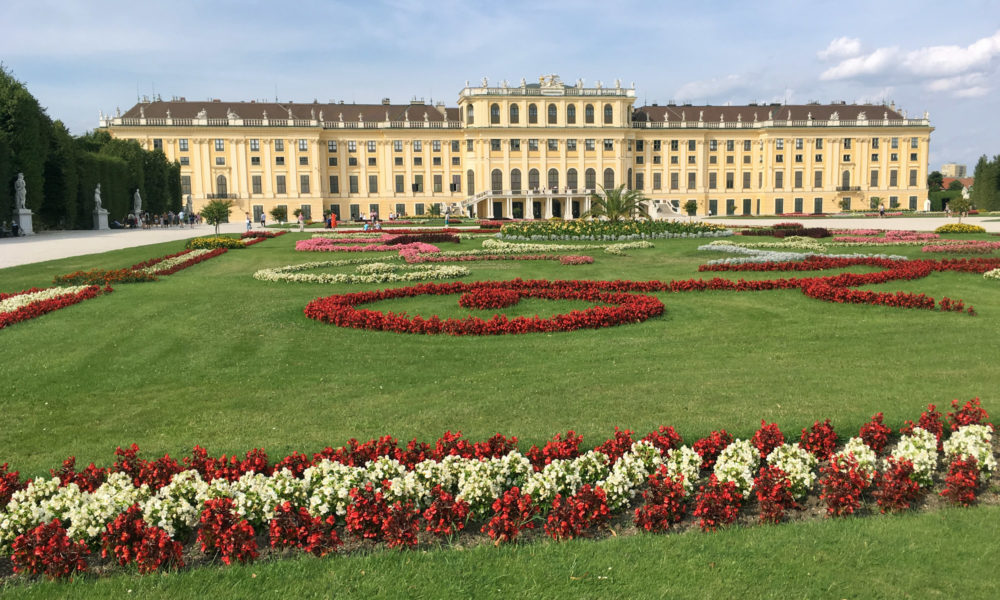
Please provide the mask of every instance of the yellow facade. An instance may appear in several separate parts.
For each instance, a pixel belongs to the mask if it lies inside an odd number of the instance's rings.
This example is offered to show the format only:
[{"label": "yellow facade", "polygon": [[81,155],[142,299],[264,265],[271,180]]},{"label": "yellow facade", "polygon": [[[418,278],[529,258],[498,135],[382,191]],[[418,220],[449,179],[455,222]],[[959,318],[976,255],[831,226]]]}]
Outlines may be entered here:
[{"label": "yellow facade", "polygon": [[254,217],[282,205],[291,213],[299,207],[314,219],[331,209],[343,219],[354,216],[426,214],[435,205],[479,217],[576,218],[589,207],[589,190],[625,184],[650,198],[653,217],[670,218],[689,200],[697,201],[699,214],[762,215],[867,209],[873,197],[888,208],[917,209],[926,197],[930,126],[927,116],[912,120],[888,106],[834,104],[830,105],[656,106],[634,107],[635,87],[566,85],[553,75],[533,83],[469,86],[460,91],[457,109],[414,101],[406,105],[308,104],[189,102],[185,100],[142,102],[123,115],[101,118],[101,125],[117,137],[137,140],[147,149],[162,148],[168,159],[181,161],[182,184],[196,211],[211,198],[225,196]]}]

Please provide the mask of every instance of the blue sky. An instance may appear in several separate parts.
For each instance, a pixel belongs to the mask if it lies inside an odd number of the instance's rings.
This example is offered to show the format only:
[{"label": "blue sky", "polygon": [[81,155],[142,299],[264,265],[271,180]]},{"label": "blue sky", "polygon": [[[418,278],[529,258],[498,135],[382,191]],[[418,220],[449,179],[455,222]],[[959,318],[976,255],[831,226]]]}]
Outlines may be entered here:
[{"label": "blue sky", "polygon": [[929,111],[933,127],[931,168],[953,161],[973,165],[980,154],[1000,154],[1000,3],[996,0],[878,2],[777,0],[704,2],[478,1],[257,2],[5,0],[0,61],[34,93],[52,117],[62,119],[75,134],[97,127],[98,112],[131,107],[140,95],[196,99],[310,101],[378,102],[384,96],[401,103],[413,97],[440,100],[453,107],[465,81],[536,80],[540,74],[557,73],[566,81],[636,83],[638,105],[646,102],[745,103],[753,101],[893,101],[913,117]]}]

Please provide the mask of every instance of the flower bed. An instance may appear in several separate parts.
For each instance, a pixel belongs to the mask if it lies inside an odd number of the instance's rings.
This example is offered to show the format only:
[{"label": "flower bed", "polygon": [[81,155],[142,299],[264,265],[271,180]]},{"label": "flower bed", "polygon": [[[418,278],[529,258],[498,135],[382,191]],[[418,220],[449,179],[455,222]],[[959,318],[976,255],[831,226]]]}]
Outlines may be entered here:
[{"label": "flower bed", "polygon": [[521,221],[505,223],[501,229],[501,237],[505,239],[526,240],[607,240],[682,237],[693,237],[731,235],[723,226],[696,222],[674,221],[626,221],[572,220],[570,221]]},{"label": "flower bed", "polygon": [[252,238],[260,238],[265,239],[277,237],[283,235],[288,232],[285,230],[274,231],[258,230],[253,230],[242,233],[240,237],[243,239]]},{"label": "flower bed", "polygon": [[129,268],[136,272],[162,276],[169,275],[186,268],[227,252],[227,248],[219,248],[212,250],[205,249],[193,250],[186,250],[176,254],[169,255],[134,265]]},{"label": "flower bed", "polygon": [[54,277],[53,284],[58,285],[98,285],[102,286],[120,283],[131,283],[157,281],[157,277],[149,273],[137,271],[130,269],[109,270],[97,269],[86,271],[79,271]]},{"label": "flower bed", "polygon": [[439,248],[429,244],[418,242],[407,244],[388,245],[384,243],[348,246],[340,245],[340,241],[324,238],[313,238],[305,240],[298,240],[294,249],[298,251],[347,252],[372,252],[401,251],[409,249],[425,253],[439,252]]},{"label": "flower bed", "polygon": [[[336,552],[349,537],[355,550],[365,552],[376,544],[403,549],[427,545],[465,529],[471,534],[463,544],[514,542],[539,524],[555,541],[588,536],[611,527],[656,532],[699,527],[706,532],[734,522],[779,523],[811,497],[826,506],[828,517],[913,509],[916,499],[935,492],[954,503],[968,505],[985,492],[992,503],[998,495],[985,484],[996,469],[993,428],[977,397],[961,406],[954,400],[940,451],[934,434],[923,428],[903,428],[896,444],[877,452],[856,436],[840,446],[829,420],[804,430],[801,441],[773,446],[784,437],[776,424],[764,425],[752,442],[726,437],[717,449],[718,460],[708,468],[672,427],[661,427],[638,440],[626,429],[588,450],[573,430],[521,453],[517,438],[500,435],[476,442],[449,431],[434,443],[413,440],[403,445],[389,435],[308,454],[297,452],[273,462],[262,449],[216,458],[199,446],[179,462],[168,455],[152,461],[142,458],[136,445],[115,450],[115,464],[76,471],[72,456],[48,478],[22,481],[18,472],[0,466],[0,555],[10,556],[15,573],[60,578],[89,571],[99,547],[104,560],[97,573],[135,564],[140,574],[184,567],[192,559],[247,563],[257,559],[265,545],[320,555]],[[759,450],[765,437],[772,448],[765,457]],[[919,421],[925,423],[936,410],[932,404]]]},{"label": "flower bed", "polygon": [[185,246],[188,249],[214,249],[218,248],[235,249],[242,249],[246,247],[244,241],[238,238],[223,236],[209,236],[207,237],[198,237],[188,240]]},{"label": "flower bed", "polygon": [[[599,328],[639,322],[663,313],[663,303],[650,296],[607,291],[607,282],[522,280],[503,282],[485,282],[419,285],[412,287],[331,296],[311,301],[304,310],[307,317],[344,327],[409,333],[463,335],[497,335],[539,332],[570,331],[583,328]],[[481,290],[491,290],[517,292],[520,297],[584,300],[606,304],[547,318],[535,317],[518,317],[510,319],[503,315],[496,315],[489,321],[471,315],[463,319],[440,319],[436,315],[426,319],[399,314],[357,309],[357,305],[386,300],[423,295],[446,295],[476,292]]]},{"label": "flower bed", "polygon": [[[254,278],[263,281],[277,281],[319,283],[376,283],[433,280],[434,279],[452,279],[469,275],[468,268],[456,266],[434,266],[410,267],[400,264],[389,264],[375,259],[355,261],[350,260],[313,262],[270,269],[259,270],[253,274]],[[359,265],[355,273],[334,274],[326,273],[305,273],[299,272],[321,268],[348,265]]]},{"label": "flower bed", "polygon": [[953,241],[949,243],[941,245],[929,245],[922,248],[922,252],[937,253],[977,254],[988,254],[1000,248],[1000,242],[995,242],[971,240],[969,241]]},{"label": "flower bed", "polygon": [[984,273],[984,278],[989,279],[1000,280],[1000,268],[996,268],[998,269],[993,269],[988,271]]},{"label": "flower bed", "polygon": [[942,225],[935,229],[935,233],[950,233],[954,234],[959,233],[986,233],[986,230],[981,226],[964,223],[947,223],[949,224]]},{"label": "flower bed", "polygon": [[[103,289],[97,285],[82,285],[71,287],[35,288],[7,294],[0,293],[0,329],[15,323],[34,318],[113,290],[109,286]],[[0,499],[3,495],[0,488]]]}]

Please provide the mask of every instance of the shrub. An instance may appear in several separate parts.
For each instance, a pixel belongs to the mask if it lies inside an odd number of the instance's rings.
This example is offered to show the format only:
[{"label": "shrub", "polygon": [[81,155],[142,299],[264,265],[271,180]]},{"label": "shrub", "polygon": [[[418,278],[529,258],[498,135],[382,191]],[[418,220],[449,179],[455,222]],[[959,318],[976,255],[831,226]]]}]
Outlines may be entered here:
[{"label": "shrub", "polygon": [[905,421],[900,433],[904,435],[912,434],[915,428],[923,429],[933,434],[937,441],[937,447],[938,451],[943,450],[943,444],[942,439],[944,428],[941,414],[937,410],[935,404],[929,404],[927,408],[921,415],[916,425],[910,420]]},{"label": "shrub", "polygon": [[765,523],[778,523],[782,521],[787,510],[798,507],[798,503],[794,499],[792,491],[792,483],[787,475],[781,468],[774,466],[764,466],[754,480],[754,490],[760,506],[760,522]]},{"label": "shrub", "polygon": [[251,525],[244,519],[239,520],[234,511],[234,502],[229,498],[206,499],[200,521],[198,541],[204,554],[217,553],[221,555],[221,560],[229,566],[234,558],[241,563],[250,562],[258,556],[255,533]]},{"label": "shrub", "polygon": [[957,234],[968,233],[984,233],[987,231],[982,227],[975,225],[960,223],[949,223],[935,228],[935,233]]},{"label": "shrub", "polygon": [[944,481],[946,485],[940,495],[955,504],[959,504],[963,506],[970,506],[975,502],[976,492],[980,483],[980,470],[976,458],[971,456],[964,459],[953,460],[950,464],[948,474]]},{"label": "shrub", "polygon": [[346,523],[346,530],[357,537],[364,539],[378,539],[382,529],[382,522],[385,518],[387,507],[382,492],[375,490],[371,483],[367,483],[364,488],[353,488],[348,492],[352,502],[347,506]]},{"label": "shrub", "polygon": [[822,488],[820,498],[826,503],[828,516],[844,516],[852,514],[861,506],[861,495],[870,483],[869,476],[858,468],[858,464],[851,454],[839,460],[831,462],[820,470],[822,476],[819,482]]},{"label": "shrub", "polygon": [[700,486],[695,501],[695,508],[693,515],[699,518],[700,527],[704,531],[714,531],[720,525],[731,524],[736,520],[743,498],[736,488],[736,484],[732,481],[720,483],[716,476],[712,473],[707,484]]},{"label": "shrub", "polygon": [[534,528],[534,518],[539,512],[539,507],[533,503],[531,497],[526,494],[522,495],[519,487],[515,486],[509,489],[500,497],[493,502],[492,507],[494,515],[482,529],[497,544],[514,541],[522,530]]},{"label": "shrub", "polygon": [[578,537],[591,528],[598,527],[606,524],[610,517],[606,494],[601,487],[585,484],[574,495],[565,497],[560,494],[556,494],[544,528],[545,532],[555,540],[566,540]]},{"label": "shrub", "polygon": [[822,423],[815,421],[813,426],[809,429],[803,428],[799,445],[816,456],[820,460],[827,460],[836,448],[837,444],[837,436],[828,418]]},{"label": "shrub", "polygon": [[982,408],[978,397],[966,402],[965,405],[959,408],[959,402],[956,398],[952,402],[952,407],[955,412],[950,412],[946,414],[952,431],[956,431],[961,427],[965,425],[989,425],[992,429],[992,423],[988,422],[989,416],[986,410]]},{"label": "shrub", "polygon": [[892,430],[882,422],[884,417],[882,411],[872,416],[870,421],[862,426],[859,433],[859,436],[869,448],[877,454],[882,452],[882,451],[888,443]]},{"label": "shrub", "polygon": [[642,440],[650,443],[660,451],[661,455],[666,456],[672,450],[679,448],[683,443],[683,439],[672,426],[661,426],[657,430],[646,435]]},{"label": "shrub", "polygon": [[432,491],[431,495],[433,499],[430,505],[423,513],[427,531],[438,537],[448,537],[464,529],[466,521],[470,512],[469,504],[461,499],[456,500],[454,496],[437,485]]},{"label": "shrub", "polygon": [[635,525],[649,532],[659,533],[667,531],[672,524],[680,522],[683,518],[687,511],[687,492],[685,488],[683,475],[671,476],[666,465],[662,465],[658,470],[648,476],[648,488],[642,492],[643,505],[635,510]]},{"label": "shrub", "polygon": [[85,542],[81,541],[74,542],[69,539],[65,530],[57,518],[49,522],[41,524],[24,534],[17,536],[13,543],[11,557],[14,572],[35,575],[44,575],[50,579],[70,577],[74,572],[84,572],[87,567],[86,557],[90,552]]},{"label": "shrub", "polygon": [[419,527],[420,512],[414,506],[412,499],[401,502],[397,501],[386,509],[381,528],[382,536],[386,543],[388,548],[402,548],[412,547],[417,544],[417,534]]},{"label": "shrub", "polygon": [[761,426],[751,439],[751,443],[756,447],[762,457],[766,457],[776,448],[785,443],[785,438],[783,434],[776,423],[767,424],[762,419]]},{"label": "shrub", "polygon": [[735,438],[724,429],[716,431],[712,431],[708,437],[697,440],[692,447],[702,458],[701,469],[710,469],[714,467],[717,457],[725,447],[732,443]]},{"label": "shrub", "polygon": [[293,507],[289,501],[275,507],[275,515],[270,522],[269,527],[270,543],[273,548],[286,548],[290,547],[299,548],[316,556],[323,556],[339,547],[342,543],[335,529],[335,517],[331,515],[324,518],[314,517],[303,507]]},{"label": "shrub", "polygon": [[189,239],[184,248],[191,249],[214,249],[218,248],[235,249],[243,249],[247,246],[238,238],[222,236],[213,236],[209,237],[200,237]]}]

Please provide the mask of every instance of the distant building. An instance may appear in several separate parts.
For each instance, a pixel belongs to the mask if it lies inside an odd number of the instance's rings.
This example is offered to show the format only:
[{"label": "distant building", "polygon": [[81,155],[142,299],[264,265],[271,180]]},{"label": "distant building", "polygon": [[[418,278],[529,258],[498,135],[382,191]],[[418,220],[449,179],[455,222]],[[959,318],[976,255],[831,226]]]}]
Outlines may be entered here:
[{"label": "distant building", "polygon": [[959,178],[966,178],[967,169],[966,165],[964,165],[953,163],[947,163],[942,165],[940,171],[944,177]]},{"label": "distant building", "polygon": [[700,215],[739,215],[840,212],[841,207],[867,209],[871,196],[883,199],[889,208],[917,209],[918,200],[927,196],[927,160],[931,128],[927,115],[914,119],[890,106],[836,104],[709,106],[667,104],[635,107],[635,87],[565,84],[557,76],[546,76],[537,83],[465,85],[454,108],[414,101],[407,104],[279,103],[226,101],[142,101],[121,115],[103,116],[99,124],[117,138],[137,140],[144,148],[162,150],[169,160],[179,161],[184,196],[191,195],[196,212],[211,198],[231,198],[256,218],[275,207],[300,208],[307,218],[318,218],[327,210],[343,219],[376,214],[422,215],[436,205],[482,218],[576,218],[590,207],[590,191],[622,185],[642,192],[653,202],[651,213],[662,219],[678,213],[660,209],[696,200]]},{"label": "distant building", "polygon": [[[974,177],[964,177],[960,178],[956,177],[943,177],[942,189],[946,190],[950,189],[952,182],[957,181],[962,184],[962,197],[969,200],[971,190],[974,183]],[[964,171],[964,166],[956,165],[961,167]]]}]

